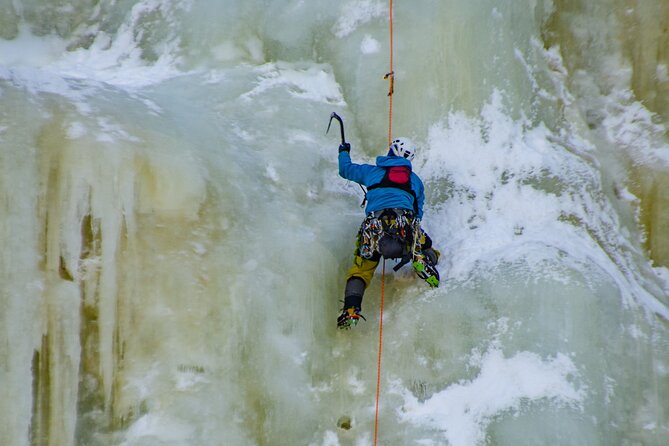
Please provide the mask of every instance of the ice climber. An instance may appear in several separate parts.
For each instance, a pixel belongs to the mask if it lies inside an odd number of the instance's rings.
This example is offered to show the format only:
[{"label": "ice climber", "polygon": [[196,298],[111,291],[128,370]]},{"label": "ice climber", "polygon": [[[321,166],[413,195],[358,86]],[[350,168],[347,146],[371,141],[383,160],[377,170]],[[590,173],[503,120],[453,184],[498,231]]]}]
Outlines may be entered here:
[{"label": "ice climber", "polygon": [[391,142],[387,156],[377,156],[376,165],[352,163],[350,155],[350,143],[343,142],[339,147],[339,176],[367,187],[365,216],[357,235],[353,264],[348,272],[344,295],[344,303],[341,315],[337,318],[337,326],[341,329],[348,329],[356,325],[362,316],[361,310],[364,291],[371,281],[381,258],[400,259],[394,270],[410,262],[418,275],[431,286],[436,287],[439,283],[439,274],[435,267],[439,258],[439,252],[432,247],[432,239],[421,229],[420,222],[423,216],[424,186],[418,175],[412,171],[412,161],[415,154],[415,147],[408,138],[397,138]]}]

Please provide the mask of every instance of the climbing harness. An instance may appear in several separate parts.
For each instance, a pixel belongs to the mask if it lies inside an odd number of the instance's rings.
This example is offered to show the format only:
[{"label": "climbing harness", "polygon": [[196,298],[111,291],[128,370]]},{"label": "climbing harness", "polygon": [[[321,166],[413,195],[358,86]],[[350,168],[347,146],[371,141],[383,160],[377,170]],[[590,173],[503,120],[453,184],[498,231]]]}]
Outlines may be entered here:
[{"label": "climbing harness", "polygon": [[[411,252],[414,234],[413,223],[415,219],[412,212],[404,209],[385,209],[380,211],[372,212],[362,222],[358,236],[358,252],[362,258],[376,260],[381,256],[387,259],[403,259],[399,267],[411,261]],[[396,266],[395,270],[400,269]]]}]

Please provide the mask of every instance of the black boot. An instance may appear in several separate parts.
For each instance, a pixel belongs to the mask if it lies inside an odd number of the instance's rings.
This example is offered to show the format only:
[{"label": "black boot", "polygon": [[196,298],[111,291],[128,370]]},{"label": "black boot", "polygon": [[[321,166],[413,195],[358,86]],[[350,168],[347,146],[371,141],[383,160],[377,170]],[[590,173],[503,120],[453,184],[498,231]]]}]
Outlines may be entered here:
[{"label": "black boot", "polygon": [[347,282],[345,290],[344,306],[340,315],[337,320],[337,327],[340,329],[350,329],[356,325],[361,317],[365,321],[365,317],[360,314],[361,310],[361,305],[365,288],[365,282],[361,279],[357,277],[352,277]]}]

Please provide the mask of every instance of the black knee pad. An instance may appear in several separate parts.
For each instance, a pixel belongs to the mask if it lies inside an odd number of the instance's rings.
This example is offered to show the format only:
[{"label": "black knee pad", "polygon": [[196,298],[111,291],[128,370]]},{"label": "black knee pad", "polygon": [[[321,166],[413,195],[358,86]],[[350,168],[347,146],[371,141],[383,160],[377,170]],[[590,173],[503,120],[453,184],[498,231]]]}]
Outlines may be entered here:
[{"label": "black knee pad", "polygon": [[345,296],[354,295],[358,295],[361,299],[364,293],[366,286],[364,280],[359,277],[354,276],[349,279],[346,284],[345,291]]}]

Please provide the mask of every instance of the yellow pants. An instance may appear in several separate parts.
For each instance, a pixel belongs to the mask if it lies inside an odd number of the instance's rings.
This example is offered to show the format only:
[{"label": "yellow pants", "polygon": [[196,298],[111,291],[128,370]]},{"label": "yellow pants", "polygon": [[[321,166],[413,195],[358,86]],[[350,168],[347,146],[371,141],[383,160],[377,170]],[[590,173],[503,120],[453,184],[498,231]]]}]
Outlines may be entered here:
[{"label": "yellow pants", "polygon": [[353,264],[350,268],[347,274],[346,280],[348,281],[351,277],[359,277],[365,282],[365,286],[368,287],[373,277],[380,260],[366,259],[358,255],[357,250],[354,259]]}]

